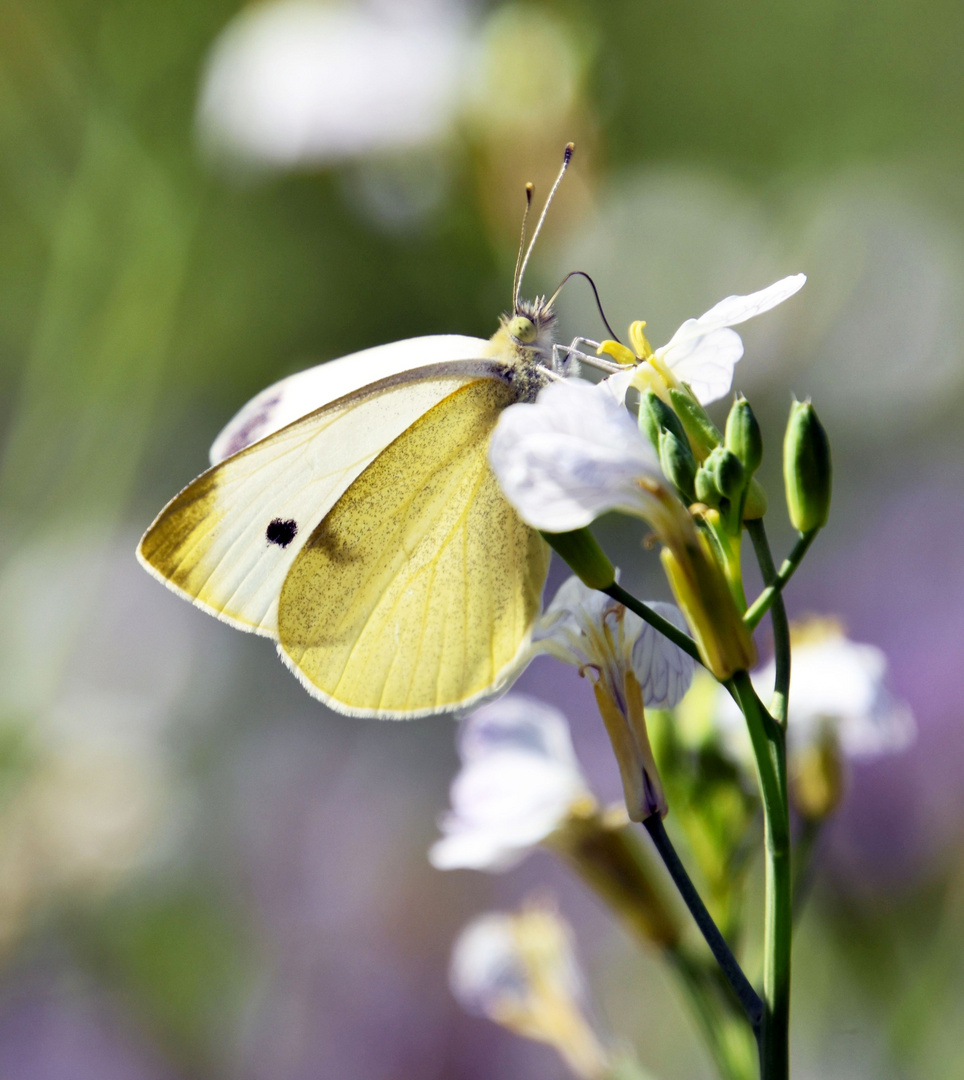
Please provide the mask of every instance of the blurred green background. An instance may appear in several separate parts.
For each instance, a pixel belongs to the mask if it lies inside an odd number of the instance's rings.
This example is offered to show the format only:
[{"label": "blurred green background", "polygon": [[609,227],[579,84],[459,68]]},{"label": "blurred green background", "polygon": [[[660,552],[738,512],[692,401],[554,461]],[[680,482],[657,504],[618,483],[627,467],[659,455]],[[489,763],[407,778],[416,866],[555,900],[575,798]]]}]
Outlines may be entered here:
[{"label": "blurred green background", "polygon": [[[628,950],[619,930],[542,855],[504,879],[432,872],[425,859],[455,766],[451,720],[384,725],[335,717],[307,697],[262,641],[235,633],[168,594],[134,564],[136,539],[167,499],[203,468],[212,437],[250,395],[290,371],[369,345],[423,333],[490,334],[508,299],[525,180],[545,193],[569,138],[578,148],[525,289],[549,291],[570,268],[593,273],[615,329],[645,317],[655,345],[719,299],[803,269],[811,278],[801,297],[749,328],[737,379],[765,424],[771,494],[779,492],[777,448],[791,394],[811,395],[832,436],[837,474],[833,521],[790,590],[789,609],[840,615],[854,636],[888,651],[894,689],[913,705],[921,734],[912,752],[853,772],[848,800],[823,847],[822,879],[797,937],[795,1076],[946,1079],[964,1074],[964,878],[962,874],[964,602],[962,407],[964,403],[964,7],[947,2],[655,3],[460,4],[429,1],[242,5],[221,0],[0,0],[0,1078],[465,1078],[562,1076],[550,1053],[459,1015],[444,982],[450,942],[469,915],[551,881],[578,930],[602,1028],[628,1039],[666,1080],[711,1074],[680,1002],[652,960]],[[619,786],[584,684],[535,664],[523,686],[566,705],[583,759],[604,794]],[[607,533],[633,587],[666,593],[626,527]],[[564,332],[603,336],[587,291],[575,282],[560,302]],[[778,551],[790,535],[771,527]]]}]

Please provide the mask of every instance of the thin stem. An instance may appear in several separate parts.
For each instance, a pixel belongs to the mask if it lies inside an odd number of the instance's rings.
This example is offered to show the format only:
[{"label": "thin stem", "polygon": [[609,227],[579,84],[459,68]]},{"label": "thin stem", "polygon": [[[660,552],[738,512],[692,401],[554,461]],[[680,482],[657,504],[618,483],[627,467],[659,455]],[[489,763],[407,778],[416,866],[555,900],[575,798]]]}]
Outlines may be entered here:
[{"label": "thin stem", "polygon": [[659,815],[653,814],[642,822],[647,830],[672,879],[698,926],[706,942],[755,1032],[759,1032],[763,1011],[763,1003],[748,980],[708,911],[670,840]]},{"label": "thin stem", "polygon": [[626,591],[616,582],[602,591],[632,611],[660,632],[681,649],[698,662],[702,663],[696,643],[691,637]]},{"label": "thin stem", "polygon": [[[773,595],[770,611],[774,642],[775,666],[774,692],[770,707],[773,716],[782,724],[786,725],[787,719],[791,661],[789,622],[782,594],[779,590]],[[774,587],[778,577],[762,518],[747,523],[747,528],[766,587]]]},{"label": "thin stem", "polygon": [[764,1080],[789,1080],[789,1021],[792,921],[792,880],[786,761],[785,729],[769,715],[754,691],[747,672],[741,670],[731,680],[743,709],[755,755],[763,803],[765,827],[765,917],[764,1014],[761,1053],[761,1075]]},{"label": "thin stem", "polygon": [[772,582],[766,586],[744,615],[744,622],[750,630],[754,629],[792,576],[815,537],[818,530],[812,530],[807,533],[799,535],[798,539],[791,552],[784,561]]}]

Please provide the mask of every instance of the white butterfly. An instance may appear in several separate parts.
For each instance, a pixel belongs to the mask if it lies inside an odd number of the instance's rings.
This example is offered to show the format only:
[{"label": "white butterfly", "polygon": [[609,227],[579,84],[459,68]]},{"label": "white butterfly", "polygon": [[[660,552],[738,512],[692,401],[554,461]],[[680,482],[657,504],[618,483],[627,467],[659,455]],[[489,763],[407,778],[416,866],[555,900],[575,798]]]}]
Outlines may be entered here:
[{"label": "white butterfly", "polygon": [[361,716],[409,717],[462,708],[506,685],[526,655],[548,567],[549,549],[540,535],[524,523],[504,498],[486,458],[489,437],[501,412],[516,401],[529,401],[565,367],[565,358],[553,359],[553,300],[519,301],[519,287],[532,244],[517,261],[512,308],[491,340],[451,335],[415,338],[369,349],[289,377],[261,392],[220,432],[211,449],[212,466],[165,506],[140,543],[137,556],[149,571],[178,593],[233,626],[276,639],[279,653],[311,693],[338,711]]}]

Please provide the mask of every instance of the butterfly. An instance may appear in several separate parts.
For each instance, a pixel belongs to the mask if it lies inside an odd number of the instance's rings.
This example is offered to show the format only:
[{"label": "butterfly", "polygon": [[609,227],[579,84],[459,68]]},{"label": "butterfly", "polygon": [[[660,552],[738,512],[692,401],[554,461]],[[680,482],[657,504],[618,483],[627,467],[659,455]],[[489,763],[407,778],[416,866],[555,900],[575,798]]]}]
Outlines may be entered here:
[{"label": "butterfly", "polygon": [[564,374],[566,355],[553,350],[554,298],[519,299],[525,265],[572,153],[571,143],[527,249],[524,229],[513,284],[513,305],[491,340],[451,335],[412,338],[359,352],[288,377],[261,392],[230,421],[211,447],[212,466],[170,501],[146,532],[136,552],[141,563],[167,586],[226,623],[276,640],[278,652],[310,693],[338,712],[361,716],[404,718],[462,709],[506,686],[526,657],[549,565],[549,547],[506,501],[487,460],[488,440],[501,413],[513,403],[532,401],[547,382]]}]

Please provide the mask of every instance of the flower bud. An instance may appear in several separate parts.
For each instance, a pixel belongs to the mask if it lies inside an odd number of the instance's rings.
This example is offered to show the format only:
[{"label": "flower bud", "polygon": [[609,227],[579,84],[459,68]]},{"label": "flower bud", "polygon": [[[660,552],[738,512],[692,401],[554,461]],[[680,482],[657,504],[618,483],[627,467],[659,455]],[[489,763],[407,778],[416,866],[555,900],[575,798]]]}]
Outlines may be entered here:
[{"label": "flower bud", "polygon": [[743,516],[745,521],[751,521],[764,517],[768,507],[768,501],[765,490],[762,485],[755,477],[751,477],[747,489],[747,493],[744,505],[744,512]]},{"label": "flower bud", "polygon": [[668,394],[670,401],[689,439],[694,452],[702,460],[722,442],[721,434],[702,406],[689,391],[669,387]]},{"label": "flower bud", "polygon": [[670,431],[683,443],[687,443],[686,433],[678,417],[668,405],[652,390],[646,390],[640,397],[638,418],[640,430],[648,436],[655,449],[659,452],[659,441],[660,433],[665,430]]},{"label": "flower bud", "polygon": [[719,446],[707,460],[707,465],[712,459],[712,471],[715,483],[720,495],[734,502],[741,496],[745,481],[745,476],[743,467],[737,455],[725,448]]},{"label": "flower bud", "polygon": [[791,523],[801,533],[807,533],[824,526],[828,518],[832,483],[832,470],[829,439],[810,402],[793,401],[784,441],[784,477],[787,502]]},{"label": "flower bud", "polygon": [[763,452],[762,434],[758,423],[748,401],[741,395],[736,398],[727,418],[725,433],[725,447],[738,457],[748,478],[754,473],[761,463]]},{"label": "flower bud", "polygon": [[820,821],[836,809],[842,798],[844,786],[844,770],[839,742],[830,731],[825,731],[815,743],[791,758],[790,794],[794,807],[803,818],[812,821]]},{"label": "flower bud", "polygon": [[573,531],[558,533],[542,532],[542,536],[563,559],[583,582],[591,589],[605,589],[614,583],[616,578],[615,569],[587,526]]},{"label": "flower bud", "polygon": [[674,549],[667,546],[661,550],[661,560],[674,596],[692,631],[704,664],[721,681],[728,679],[737,671],[751,668],[756,660],[755,647],[706,537],[697,533],[696,543]]},{"label": "flower bud", "polygon": [[675,486],[685,500],[692,502],[694,498],[694,481],[697,469],[697,463],[685,439],[681,439],[670,430],[664,429],[660,434],[658,447],[661,467],[664,474]]},{"label": "flower bud", "polygon": [[712,469],[703,465],[697,471],[694,483],[695,494],[698,501],[716,509],[719,505],[721,497],[716,485],[715,477]]}]

